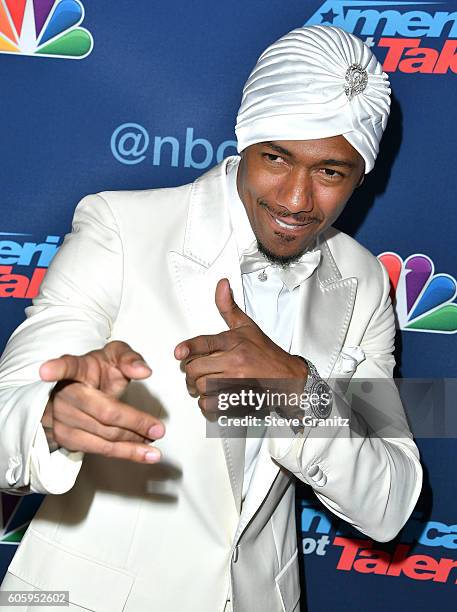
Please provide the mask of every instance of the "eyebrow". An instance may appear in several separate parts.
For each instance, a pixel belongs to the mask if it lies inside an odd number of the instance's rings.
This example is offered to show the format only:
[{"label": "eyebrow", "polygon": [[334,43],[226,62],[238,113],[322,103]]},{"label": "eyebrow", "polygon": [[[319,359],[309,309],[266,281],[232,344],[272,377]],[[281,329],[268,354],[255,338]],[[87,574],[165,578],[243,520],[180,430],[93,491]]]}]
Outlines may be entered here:
[{"label": "eyebrow", "polygon": [[356,164],[353,162],[348,160],[342,159],[338,160],[332,159],[323,159],[325,160],[321,160],[318,164],[337,166],[342,167],[355,168]]},{"label": "eyebrow", "polygon": [[271,141],[266,141],[261,144],[268,146],[274,150],[282,154],[287,156],[294,157],[292,153],[283,147]]},{"label": "eyebrow", "polygon": [[[352,169],[356,167],[355,163],[349,160],[345,159],[334,159],[331,158],[327,159],[319,160],[315,165],[328,165],[340,167],[346,167]],[[274,142],[270,141],[266,141],[261,143],[271,148],[281,154],[292,158],[294,157],[293,153],[288,150],[280,145]]]}]

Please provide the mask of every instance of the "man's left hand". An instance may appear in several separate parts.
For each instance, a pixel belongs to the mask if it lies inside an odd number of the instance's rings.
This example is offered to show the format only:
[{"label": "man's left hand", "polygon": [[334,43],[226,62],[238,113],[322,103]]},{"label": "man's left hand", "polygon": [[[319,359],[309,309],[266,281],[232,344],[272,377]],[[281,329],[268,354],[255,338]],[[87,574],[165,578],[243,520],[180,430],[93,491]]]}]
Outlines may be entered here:
[{"label": "man's left hand", "polygon": [[206,399],[206,381],[211,378],[230,379],[239,378],[262,379],[295,379],[301,381],[300,386],[302,390],[307,377],[307,370],[305,362],[297,356],[290,355],[266,336],[255,322],[239,308],[234,300],[228,279],[223,278],[217,283],[215,294],[215,303],[229,330],[214,335],[202,335],[183,341],[176,346],[174,353],[176,359],[183,361],[188,391],[193,396],[199,396],[199,406],[204,411],[209,409]]}]

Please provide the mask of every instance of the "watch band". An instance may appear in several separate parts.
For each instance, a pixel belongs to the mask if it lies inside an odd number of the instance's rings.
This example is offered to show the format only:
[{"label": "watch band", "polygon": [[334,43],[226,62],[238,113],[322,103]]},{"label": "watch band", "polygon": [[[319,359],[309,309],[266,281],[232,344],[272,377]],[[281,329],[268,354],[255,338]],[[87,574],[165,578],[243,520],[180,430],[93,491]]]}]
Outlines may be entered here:
[{"label": "watch band", "polygon": [[320,376],[314,364],[300,355],[294,355],[302,360],[307,367],[308,375],[302,393],[306,399],[307,407],[299,406],[289,406],[287,410],[281,409],[278,406],[277,412],[282,416],[292,419],[299,419],[300,425],[296,426],[291,423],[290,427],[295,434],[302,432],[306,423],[302,422],[305,417],[310,417],[316,419],[323,419],[328,418],[332,411],[333,399],[333,394],[329,385]]},{"label": "watch band", "polygon": [[303,391],[310,399],[310,407],[307,413],[307,415],[322,419],[328,418],[332,411],[333,399],[333,394],[330,387],[320,376],[316,368],[312,362],[297,354],[306,364],[308,369],[308,376]]}]

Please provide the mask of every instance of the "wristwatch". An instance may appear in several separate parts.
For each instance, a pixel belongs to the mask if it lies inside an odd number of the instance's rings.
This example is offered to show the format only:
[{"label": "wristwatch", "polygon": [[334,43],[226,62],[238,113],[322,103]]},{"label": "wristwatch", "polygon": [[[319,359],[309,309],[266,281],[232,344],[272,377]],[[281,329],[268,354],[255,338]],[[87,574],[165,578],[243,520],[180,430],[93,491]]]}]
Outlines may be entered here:
[{"label": "wristwatch", "polygon": [[322,379],[313,363],[299,355],[295,355],[304,361],[308,369],[308,376],[304,387],[303,392],[307,397],[310,405],[309,409],[304,411],[306,415],[322,419],[328,418],[332,411],[333,399],[333,394],[329,385]]},{"label": "wristwatch", "polygon": [[[318,419],[323,419],[328,418],[332,410],[333,400],[333,394],[329,385],[322,379],[313,363],[299,355],[294,355],[302,360],[307,367],[308,373],[307,379],[301,395],[308,406],[299,405],[289,406],[285,409],[278,406],[276,409],[280,415],[291,420],[289,427],[296,434],[303,431],[305,424],[302,420],[306,417]],[[291,421],[295,419],[299,421],[301,425],[296,425]]]}]

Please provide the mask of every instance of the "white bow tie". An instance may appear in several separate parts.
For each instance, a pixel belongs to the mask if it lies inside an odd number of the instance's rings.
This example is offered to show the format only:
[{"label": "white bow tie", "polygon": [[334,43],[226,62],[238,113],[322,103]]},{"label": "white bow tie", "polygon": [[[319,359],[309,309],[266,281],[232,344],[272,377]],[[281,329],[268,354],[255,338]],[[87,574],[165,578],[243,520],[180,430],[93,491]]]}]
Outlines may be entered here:
[{"label": "white bow tie", "polygon": [[319,264],[321,256],[321,251],[317,250],[304,253],[302,257],[296,262],[292,263],[285,267],[272,264],[257,250],[243,253],[240,262],[241,272],[244,274],[264,270],[270,266],[284,283],[290,292],[311,276]]}]

